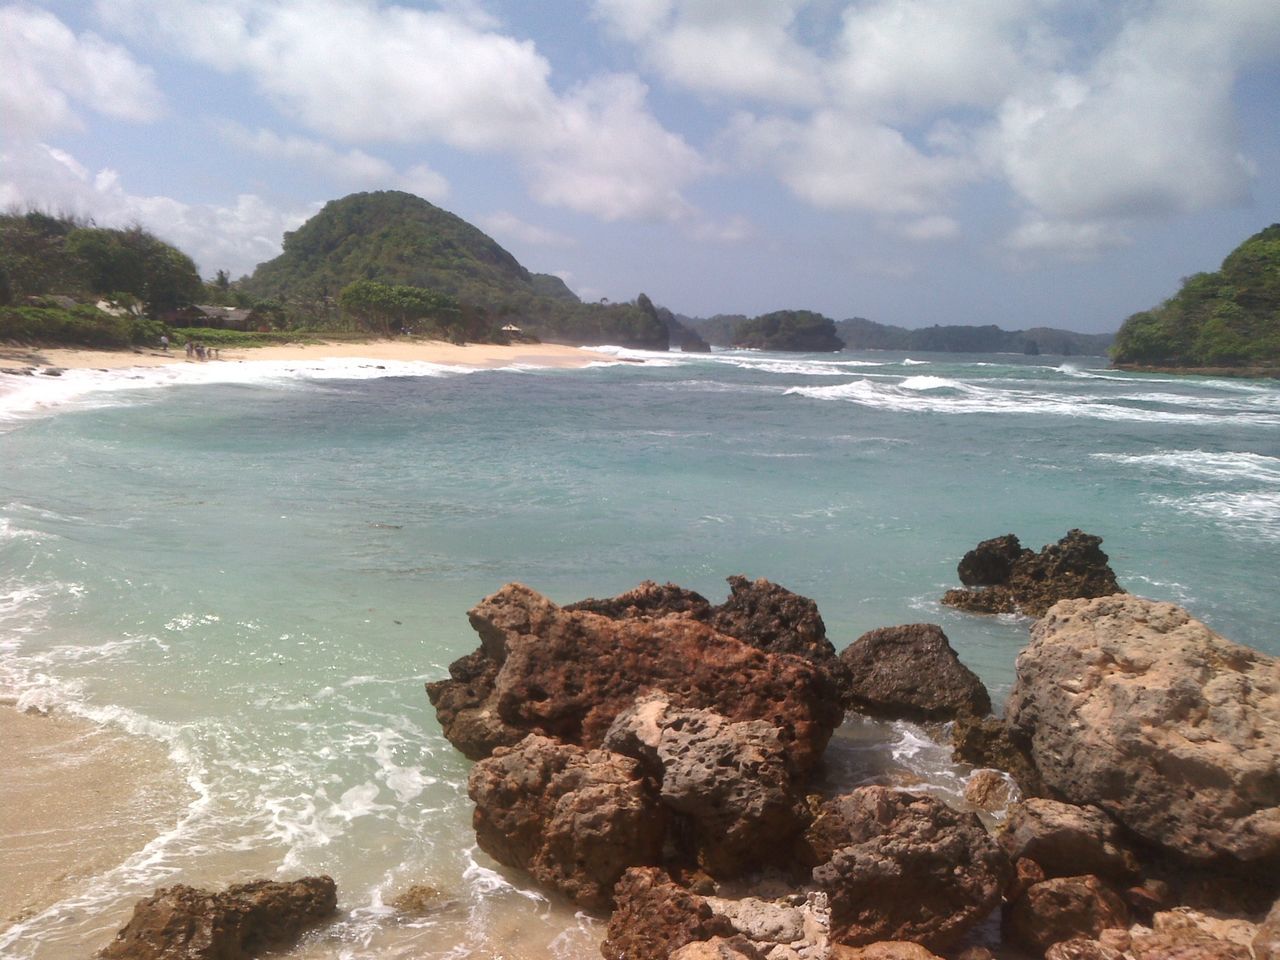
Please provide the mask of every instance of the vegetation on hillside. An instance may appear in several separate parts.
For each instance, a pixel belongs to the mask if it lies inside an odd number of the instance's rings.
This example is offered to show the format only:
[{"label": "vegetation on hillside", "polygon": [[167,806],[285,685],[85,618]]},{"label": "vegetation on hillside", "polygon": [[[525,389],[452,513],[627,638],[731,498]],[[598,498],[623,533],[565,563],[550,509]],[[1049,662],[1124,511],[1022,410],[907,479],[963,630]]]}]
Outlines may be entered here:
[{"label": "vegetation on hillside", "polygon": [[881,324],[862,318],[853,318],[837,322],[838,333],[846,342],[849,349],[884,349],[911,351],[1045,354],[1104,356],[1113,339],[1111,334],[1084,334],[1071,331],[1042,327],[1023,330],[1006,330],[994,325],[975,326],[937,325],[925,328],[911,329]]},{"label": "vegetation on hillside", "polygon": [[755,349],[812,352],[832,352],[842,350],[846,344],[837,336],[833,320],[815,312],[783,310],[763,315],[739,323],[734,329],[733,346]]},{"label": "vegetation on hillside", "polygon": [[1178,293],[1158,307],[1129,317],[1118,332],[1112,354],[1115,363],[1177,367],[1273,366],[1280,363],[1280,224],[1273,224],[1245,241],[1227,256],[1218,272],[1197,274],[1185,279]]}]

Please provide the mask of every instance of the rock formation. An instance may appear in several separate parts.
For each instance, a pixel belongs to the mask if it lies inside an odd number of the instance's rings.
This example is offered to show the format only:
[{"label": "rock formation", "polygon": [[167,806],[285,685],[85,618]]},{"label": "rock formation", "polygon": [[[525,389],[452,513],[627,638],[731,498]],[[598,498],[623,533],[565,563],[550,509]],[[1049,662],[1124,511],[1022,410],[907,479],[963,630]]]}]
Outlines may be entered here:
[{"label": "rock formation", "polygon": [[1006,908],[1003,927],[1007,939],[1032,953],[1043,954],[1052,944],[1077,938],[1096,938],[1103,930],[1128,927],[1129,921],[1127,909],[1118,894],[1094,875],[1051,878],[1032,885]]},{"label": "rock formation", "polygon": [[670,954],[687,944],[722,937],[734,937],[735,930],[727,918],[715,914],[705,898],[676,884],[666,872],[656,867],[636,867],[627,871],[614,890],[617,907],[610,918],[601,950],[604,960],[667,960]]},{"label": "rock formation", "polygon": [[284,882],[262,880],[231,886],[220,894],[180,884],[162,889],[136,905],[130,921],[98,955],[99,960],[251,960],[266,949],[290,945],[304,929],[336,913],[336,887],[331,877],[319,876]]},{"label": "rock formation", "polygon": [[1055,544],[1046,545],[1038,554],[1021,547],[1016,536],[1010,534],[984,541],[962,558],[957,569],[965,589],[948,590],[942,599],[944,604],[977,613],[1021,613],[1035,617],[1043,616],[1050,606],[1062,599],[1100,597],[1122,592],[1110,567],[1107,556],[1100,548],[1102,538],[1074,529]]},{"label": "rock formation", "polygon": [[848,675],[846,707],[869,715],[923,721],[946,721],[961,716],[983,717],[991,712],[991,702],[986,688],[975,674],[962,664],[941,628],[934,624],[920,623],[875,629],[864,634],[839,655]]},{"label": "rock formation", "polygon": [[1017,678],[1007,706],[1008,723],[1028,741],[1034,761],[1049,788],[1071,803],[1097,805],[1146,842],[1194,862],[1253,868],[1261,876],[1280,877],[1280,661],[1226,640],[1172,604],[1119,595],[1097,599],[1061,602],[1032,628],[1032,641],[1017,660]]},{"label": "rock formation", "polygon": [[822,804],[813,825],[806,831],[801,859],[812,866],[813,883],[830,897],[832,941],[858,946],[884,940],[910,940],[937,952],[950,946],[997,907],[1012,871],[1008,859],[975,815],[957,813],[933,798],[877,787],[864,787]]},{"label": "rock formation", "polygon": [[479,847],[500,863],[519,868],[587,909],[602,910],[611,905],[613,886],[629,866],[659,862],[665,827],[662,811],[636,760],[601,750],[588,750],[532,734],[513,747],[502,747],[475,765],[469,777],[468,792],[475,805],[473,820]]},{"label": "rock formation", "polygon": [[1041,798],[1033,798],[1012,806],[996,838],[1014,862],[1024,857],[1036,861],[1048,878],[1089,874],[1117,882],[1131,881],[1137,876],[1137,860],[1121,839],[1119,827],[1099,807],[1077,806]]},{"label": "rock formation", "polygon": [[[683,614],[614,619],[583,610],[566,610],[521,584],[510,584],[478,605],[468,614],[481,639],[481,654],[491,667],[450,668],[455,678],[427,685],[447,738],[467,747],[469,756],[481,756],[513,736],[510,730],[539,733],[586,747],[599,746],[610,724],[643,690],[663,690],[680,708],[712,708],[730,720],[766,720],[779,730],[793,771],[811,770],[843,715],[838,689],[828,672],[790,653],[766,653]],[[476,742],[476,731],[495,731],[495,742]],[[465,683],[455,676],[465,671]]]},{"label": "rock formation", "polygon": [[713,877],[735,877],[751,869],[779,863],[789,854],[791,840],[807,826],[808,812],[801,789],[792,780],[785,757],[786,749],[775,728],[762,720],[731,722],[711,710],[678,710],[663,694],[652,694],[642,698],[615,720],[604,740],[604,748],[637,759],[660,785],[661,802],[688,826],[680,832],[687,837],[697,863]]},{"label": "rock formation", "polygon": [[952,746],[955,759],[976,766],[1004,771],[1014,778],[1024,797],[1044,795],[1045,788],[1029,752],[1029,745],[1021,734],[1013,730],[1002,719],[992,716],[984,717],[960,716],[952,726]]}]

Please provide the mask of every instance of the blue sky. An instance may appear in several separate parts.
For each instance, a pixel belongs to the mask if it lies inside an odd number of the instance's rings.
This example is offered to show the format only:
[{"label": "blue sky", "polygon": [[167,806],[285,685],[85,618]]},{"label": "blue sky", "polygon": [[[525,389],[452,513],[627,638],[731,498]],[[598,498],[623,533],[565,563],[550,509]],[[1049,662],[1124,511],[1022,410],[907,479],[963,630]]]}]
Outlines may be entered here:
[{"label": "blue sky", "polygon": [[482,227],[531,269],[561,275],[583,299],[628,300],[642,292],[678,312],[701,316],[802,308],[908,326],[963,322],[1105,331],[1174,292],[1181,277],[1216,266],[1241,239],[1280,218],[1280,2],[1255,0],[406,0],[51,0],[0,5],[0,205],[74,212],[108,226],[139,222],[191,254],[206,277],[223,268],[238,276],[279,252],[280,239],[328,201],[358,190],[408,189]]}]

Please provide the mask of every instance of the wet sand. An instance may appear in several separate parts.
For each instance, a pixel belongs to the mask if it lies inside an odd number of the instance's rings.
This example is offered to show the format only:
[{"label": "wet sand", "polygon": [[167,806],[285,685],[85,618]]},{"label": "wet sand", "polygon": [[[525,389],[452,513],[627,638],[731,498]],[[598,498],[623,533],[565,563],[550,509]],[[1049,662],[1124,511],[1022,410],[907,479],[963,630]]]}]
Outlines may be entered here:
[{"label": "wet sand", "polygon": [[[220,351],[220,358],[207,363],[266,361],[303,361],[341,358],[430,363],[488,368],[518,364],[558,368],[580,367],[598,361],[612,361],[617,358],[583,348],[552,344],[475,344],[457,345],[442,341],[398,339],[354,342],[345,341],[226,349]],[[156,348],[114,351],[56,347],[46,348],[0,347],[0,367],[15,369],[61,368],[66,369],[121,369],[202,362],[187,358],[182,347],[173,347],[167,354]]]},{"label": "wet sand", "polygon": [[0,841],[0,932],[75,894],[91,878],[113,868],[177,822],[191,798],[186,784],[160,744],[116,733],[75,718],[22,713],[10,705],[0,704]]}]

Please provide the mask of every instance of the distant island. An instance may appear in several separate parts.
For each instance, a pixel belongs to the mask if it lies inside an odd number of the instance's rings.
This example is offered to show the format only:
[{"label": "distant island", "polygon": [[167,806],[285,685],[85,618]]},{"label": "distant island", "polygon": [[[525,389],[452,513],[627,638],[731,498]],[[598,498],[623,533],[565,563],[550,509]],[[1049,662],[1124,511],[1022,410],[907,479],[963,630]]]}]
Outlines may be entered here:
[{"label": "distant island", "polygon": [[630,303],[584,302],[558,277],[529,271],[490,236],[453,214],[405,191],[359,192],[328,203],[298,229],[284,234],[281,254],[235,281],[222,269],[211,281],[202,280],[189,256],[138,227],[120,230],[35,211],[0,215],[0,340],[116,347],[156,343],[168,331],[212,344],[243,346],[283,339],[410,335],[459,342],[541,341],[588,346],[608,344],[651,350],[707,351],[711,345],[775,351],[832,352],[848,349],[1080,355],[1103,355],[1112,336],[1041,328],[1007,331],[995,326],[936,326],[915,330],[881,324],[858,317],[837,321],[809,310],[780,310],[754,317],[722,314],[708,318],[680,316],[641,293]]},{"label": "distant island", "polygon": [[1218,272],[1198,273],[1185,279],[1178,293],[1156,308],[1129,316],[1117,333],[1112,355],[1115,366],[1126,369],[1156,369],[1180,372],[1229,373],[1260,376],[1280,376],[1280,223],[1271,225],[1243,242],[1227,256]]}]

